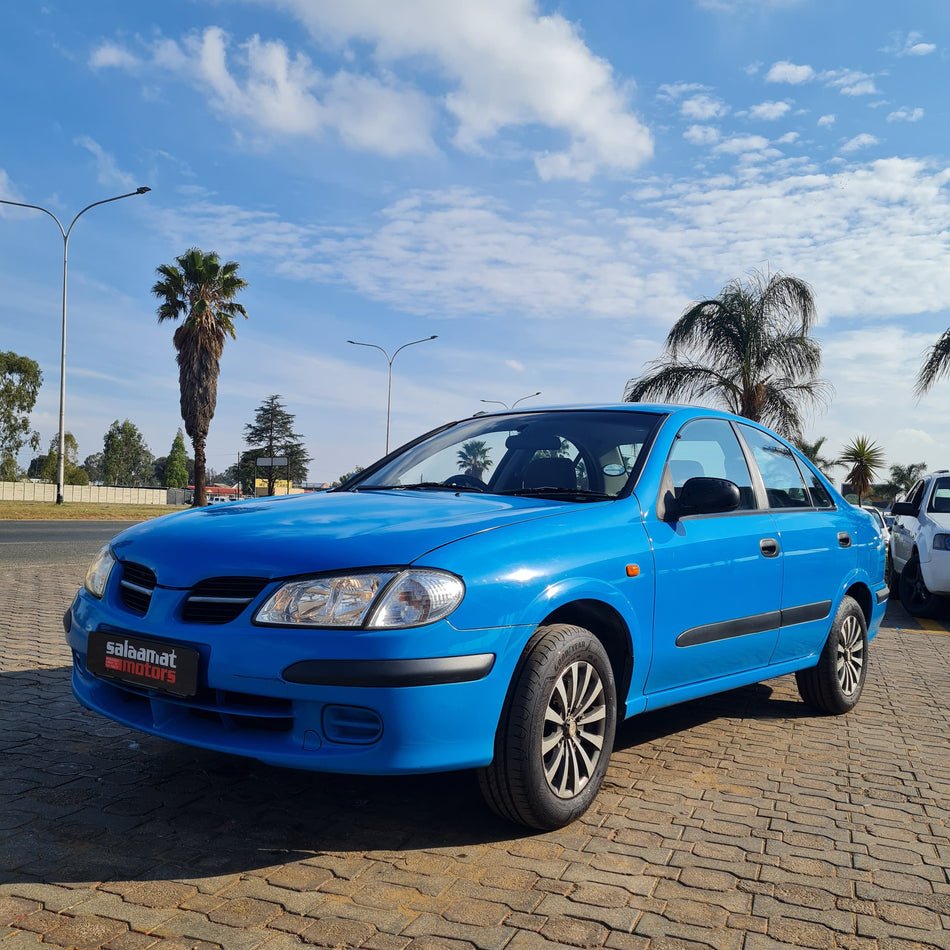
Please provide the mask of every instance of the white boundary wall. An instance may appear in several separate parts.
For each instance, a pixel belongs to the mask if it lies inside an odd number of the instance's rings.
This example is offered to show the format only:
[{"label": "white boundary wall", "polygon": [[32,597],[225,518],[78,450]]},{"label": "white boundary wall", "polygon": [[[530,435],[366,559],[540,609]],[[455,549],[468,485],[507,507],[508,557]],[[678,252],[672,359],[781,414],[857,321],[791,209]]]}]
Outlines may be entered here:
[{"label": "white boundary wall", "polygon": [[[64,503],[136,504],[150,505],[184,504],[184,492],[179,489],[153,488],[127,488],[107,486],[79,486],[65,485],[64,490]],[[22,481],[20,482],[0,482],[0,501],[37,501],[54,503],[56,499],[56,484]]]}]

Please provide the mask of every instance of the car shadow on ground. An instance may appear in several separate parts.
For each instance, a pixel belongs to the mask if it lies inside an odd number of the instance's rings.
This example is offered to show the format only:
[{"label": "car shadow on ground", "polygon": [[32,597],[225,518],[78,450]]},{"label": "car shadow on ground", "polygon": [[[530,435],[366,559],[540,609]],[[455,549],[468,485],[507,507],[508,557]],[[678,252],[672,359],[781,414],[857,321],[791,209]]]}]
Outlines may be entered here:
[{"label": "car shadow on ground", "polygon": [[[395,777],[334,775],[276,768],[247,759],[183,746],[130,730],[80,708],[71,695],[68,668],[0,673],[0,747],[6,768],[0,782],[0,858],[6,879],[70,882],[146,879],[178,880],[259,871],[338,853],[391,852],[394,864],[414,850],[448,849],[455,856],[466,849],[538,834],[495,817],[482,802],[474,771]],[[759,684],[636,717],[620,727],[614,750],[623,753],[719,718],[785,718],[815,714],[806,705],[774,698],[768,684]]]}]

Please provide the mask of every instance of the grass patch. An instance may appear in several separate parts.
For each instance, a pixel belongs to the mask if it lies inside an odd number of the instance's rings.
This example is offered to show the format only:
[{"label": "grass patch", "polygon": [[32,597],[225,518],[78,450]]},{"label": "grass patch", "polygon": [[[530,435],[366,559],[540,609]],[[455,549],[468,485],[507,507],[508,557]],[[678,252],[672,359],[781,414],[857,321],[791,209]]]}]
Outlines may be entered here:
[{"label": "grass patch", "polygon": [[188,506],[75,503],[66,503],[58,505],[53,502],[19,501],[0,501],[0,520],[101,521],[145,521],[165,514],[186,510]]}]

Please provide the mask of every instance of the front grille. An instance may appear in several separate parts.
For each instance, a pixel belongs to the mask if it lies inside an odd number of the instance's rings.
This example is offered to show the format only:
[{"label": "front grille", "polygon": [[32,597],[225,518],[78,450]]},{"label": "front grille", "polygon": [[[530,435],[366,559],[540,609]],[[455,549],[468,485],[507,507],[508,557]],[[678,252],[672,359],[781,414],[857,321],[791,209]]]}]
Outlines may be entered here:
[{"label": "front grille", "polygon": [[136,709],[136,713],[128,714],[133,722],[155,726],[159,721],[155,711],[160,709],[161,720],[166,726],[173,720],[193,723],[187,730],[193,736],[192,729],[204,730],[209,728],[221,737],[234,732],[249,732],[288,733],[293,729],[294,719],[293,703],[289,700],[201,687],[195,697],[179,697],[158,694],[135,685],[111,680],[99,682],[99,687],[114,690],[127,710]]},{"label": "front grille", "polygon": [[126,607],[136,613],[143,615],[147,612],[157,580],[153,571],[145,566],[129,562],[123,562],[120,583],[120,598]]},{"label": "front grille", "polygon": [[181,618],[186,622],[204,624],[224,624],[236,619],[243,611],[260,593],[269,582],[266,578],[255,577],[221,577],[204,580],[195,585],[187,596]]}]

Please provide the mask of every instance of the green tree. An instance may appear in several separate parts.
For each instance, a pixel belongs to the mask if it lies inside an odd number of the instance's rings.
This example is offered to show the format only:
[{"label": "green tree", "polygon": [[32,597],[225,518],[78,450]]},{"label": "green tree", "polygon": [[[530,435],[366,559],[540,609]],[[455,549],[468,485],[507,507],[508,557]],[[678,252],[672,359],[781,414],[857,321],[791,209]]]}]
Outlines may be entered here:
[{"label": "green tree", "polygon": [[206,504],[206,441],[216,405],[218,375],[226,337],[236,338],[234,320],[238,315],[247,318],[246,309],[234,299],[248,284],[236,274],[240,265],[232,260],[222,265],[216,252],[205,253],[195,246],[176,259],[176,265],[162,265],[157,268],[159,278],[151,292],[162,300],[157,310],[159,322],[183,319],[173,335],[179,369],[181,415],[194,449],[195,467],[195,492],[193,505],[200,508]]},{"label": "green tree", "polygon": [[139,430],[130,420],[126,419],[121,423],[116,419],[105,435],[101,469],[104,483],[129,487],[141,486],[150,483],[153,477],[153,458]]},{"label": "green tree", "polygon": [[494,464],[490,457],[490,449],[486,442],[479,440],[471,440],[464,443],[457,453],[458,465],[461,472],[481,480],[484,472]]},{"label": "green tree", "polygon": [[330,487],[337,487],[344,484],[356,475],[363,471],[364,467],[358,465],[352,470],[342,475],[330,484]]},{"label": "green tree", "polygon": [[[259,477],[267,479],[269,496],[274,494],[276,481],[288,479],[299,484],[306,480],[311,459],[302,441],[302,437],[294,431],[295,416],[287,411],[277,395],[271,395],[257,408],[254,421],[246,425],[244,430],[245,442],[249,447],[242,455],[242,474],[255,467],[257,458],[288,458],[287,466],[270,466],[260,469]],[[241,480],[246,485],[246,475]]]},{"label": "green tree", "polygon": [[35,404],[42,381],[42,374],[38,362],[10,351],[0,351],[0,481],[15,481],[22,475],[17,462],[18,453],[27,444],[35,451],[40,443],[38,432],[32,431],[30,425],[30,414]]},{"label": "green tree", "polygon": [[166,458],[163,474],[163,486],[174,488],[186,488],[188,484],[188,460],[182,431],[179,429],[174,440],[169,454]]},{"label": "green tree", "polygon": [[667,356],[650,362],[647,374],[627,381],[624,401],[710,401],[740,415],[765,424],[786,436],[801,435],[805,407],[823,404],[831,387],[818,376],[821,363],[820,342],[810,337],[816,314],[812,287],[792,275],[777,274],[766,276],[754,270],[747,283],[734,279],[713,299],[701,300],[690,305],[669,331],[666,341]]},{"label": "green tree", "polygon": [[905,465],[895,464],[889,468],[889,479],[885,486],[884,490],[892,502],[899,496],[906,494],[921,477],[928,471],[927,463],[922,462]]},{"label": "green tree", "polygon": [[[71,485],[89,485],[89,477],[87,473],[80,465],[78,459],[78,444],[72,433],[67,431],[64,437],[65,448],[64,477],[64,484]],[[51,440],[48,454],[39,458],[43,460],[39,466],[39,471],[37,476],[46,482],[56,482],[58,475],[59,439],[57,434]]]},{"label": "green tree", "polygon": [[103,453],[99,452],[87,456],[82,465],[83,470],[87,473],[89,482],[95,484],[100,484],[104,481],[102,469],[103,459]]},{"label": "green tree", "polygon": [[866,436],[862,435],[854,438],[844,449],[838,460],[840,464],[851,467],[845,479],[858,498],[858,505],[869,491],[874,477],[884,464],[884,450]]}]

